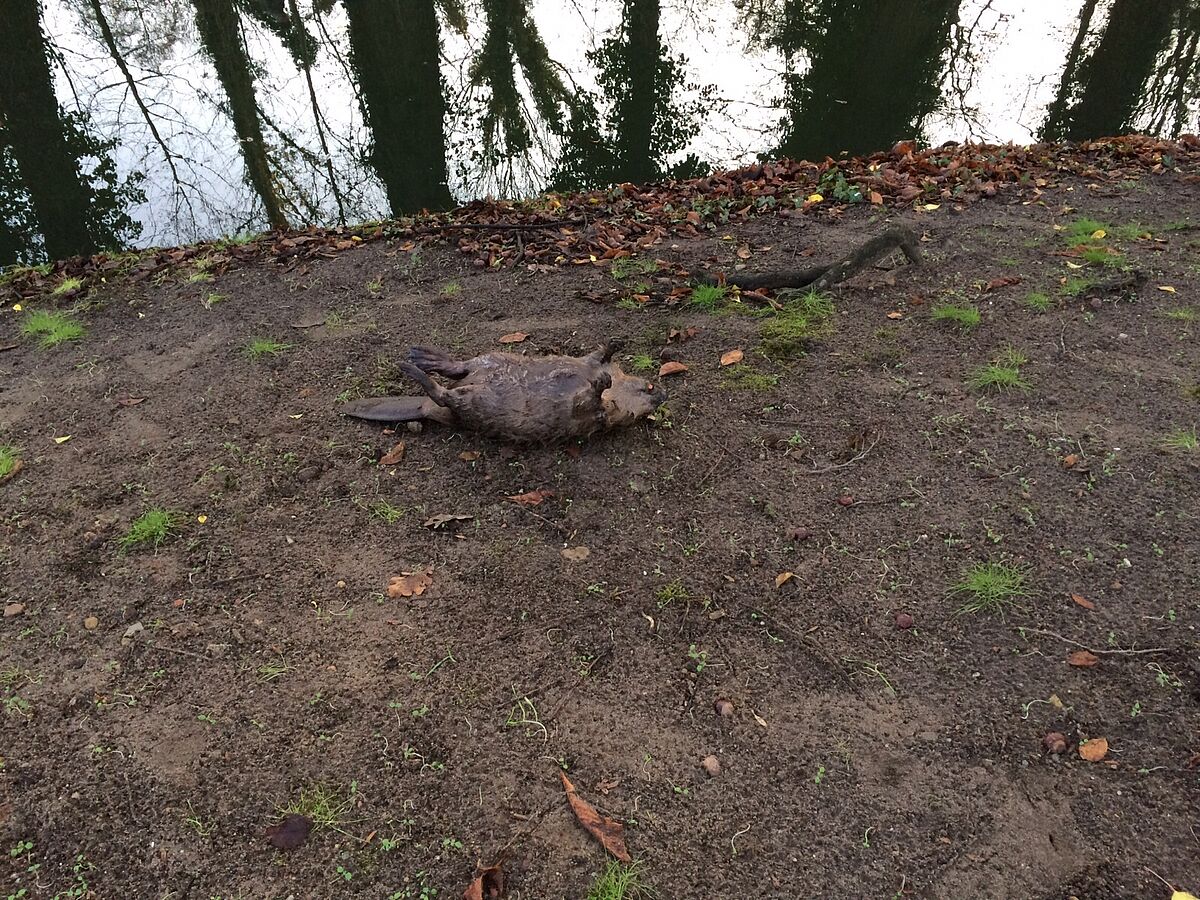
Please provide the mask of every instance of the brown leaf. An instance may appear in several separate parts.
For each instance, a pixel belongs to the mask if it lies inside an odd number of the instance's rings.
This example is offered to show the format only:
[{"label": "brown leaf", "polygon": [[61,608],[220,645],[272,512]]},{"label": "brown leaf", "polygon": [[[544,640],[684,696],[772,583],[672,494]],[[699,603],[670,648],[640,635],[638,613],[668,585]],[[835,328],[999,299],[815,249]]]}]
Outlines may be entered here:
[{"label": "brown leaf", "polygon": [[632,861],[626,848],[623,836],[623,826],[614,820],[601,815],[590,803],[579,797],[574,786],[565,773],[559,772],[569,804],[577,819],[584,828],[603,844],[606,850],[619,860],[628,863]]},{"label": "brown leaf", "polygon": [[525,341],[529,336],[529,334],[522,332],[516,332],[504,335],[499,338],[499,343],[506,344],[519,343]]},{"label": "brown leaf", "polygon": [[903,318],[903,312],[899,311],[891,311],[886,314],[887,318],[894,320],[898,320]]},{"label": "brown leaf", "polygon": [[531,506],[539,505],[545,499],[554,497],[555,493],[551,490],[545,489],[537,489],[529,492],[516,495],[510,495],[505,498],[520,505]]},{"label": "brown leaf", "polygon": [[389,580],[387,587],[387,595],[393,599],[401,597],[412,597],[422,595],[432,582],[432,567],[414,572],[405,572],[398,576],[392,576]]},{"label": "brown leaf", "polygon": [[284,850],[296,850],[305,843],[312,829],[312,820],[306,816],[296,813],[290,813],[285,815],[279,824],[265,828],[265,834],[268,842],[277,849]]},{"label": "brown leaf", "polygon": [[791,571],[785,571],[776,576],[775,581],[775,586],[777,589],[781,587],[786,583],[794,578],[795,578],[795,573]]},{"label": "brown leaf", "polygon": [[876,191],[869,191],[868,197],[871,204],[876,205],[883,205],[883,200],[882,195]]},{"label": "brown leaf", "polygon": [[742,361],[744,357],[744,352],[740,349],[733,349],[724,353],[720,358],[720,366],[727,366],[733,365]]},{"label": "brown leaf", "polygon": [[688,371],[688,366],[682,363],[675,361],[670,361],[663,364],[660,368],[659,373],[660,377],[676,374]]},{"label": "brown leaf", "polygon": [[737,257],[743,260],[751,259],[752,253],[750,247],[746,244],[742,244],[737,250],[736,253]]},{"label": "brown leaf", "polygon": [[503,871],[499,863],[479,870],[475,878],[463,893],[463,900],[494,900],[503,896],[505,888],[505,880]]},{"label": "brown leaf", "polygon": [[472,462],[478,460],[481,456],[480,451],[471,450],[461,452],[458,456],[459,459],[466,462]]},{"label": "brown leaf", "polygon": [[692,326],[682,330],[673,328],[669,329],[667,337],[667,343],[669,344],[677,340],[680,344],[695,337],[699,331],[696,327]]},{"label": "brown leaf", "polygon": [[402,461],[405,455],[405,442],[401,441],[396,444],[385,454],[379,460],[379,465],[384,466],[389,466],[394,465]]},{"label": "brown leaf", "polygon": [[1067,660],[1069,665],[1077,667],[1092,667],[1098,664],[1100,660],[1098,656],[1091,652],[1086,650],[1078,650],[1070,653]]},{"label": "brown leaf", "polygon": [[578,562],[587,559],[590,555],[590,549],[584,546],[565,548],[560,551],[560,555],[565,559],[572,562]]},{"label": "brown leaf", "polygon": [[143,397],[131,397],[122,395],[118,397],[116,401],[120,406],[129,407],[141,404],[147,398]]},{"label": "brown leaf", "polygon": [[1080,460],[1079,455],[1073,453],[1063,457],[1063,464],[1065,468],[1073,468]]},{"label": "brown leaf", "polygon": [[1096,607],[1094,603],[1081,595],[1079,594],[1073,593],[1069,595],[1073,602],[1079,606],[1088,610],[1094,610]]},{"label": "brown leaf", "polygon": [[997,289],[1003,287],[1020,283],[1022,279],[1017,276],[1003,276],[990,281],[982,288],[985,292]]},{"label": "brown leaf", "polygon": [[433,529],[437,529],[449,523],[466,521],[470,521],[475,517],[467,515],[442,513],[433,516],[423,522],[423,526]]},{"label": "brown leaf", "polygon": [[1081,742],[1078,747],[1078,751],[1081,758],[1090,762],[1098,762],[1106,757],[1108,750],[1108,743],[1106,738],[1101,737]]}]

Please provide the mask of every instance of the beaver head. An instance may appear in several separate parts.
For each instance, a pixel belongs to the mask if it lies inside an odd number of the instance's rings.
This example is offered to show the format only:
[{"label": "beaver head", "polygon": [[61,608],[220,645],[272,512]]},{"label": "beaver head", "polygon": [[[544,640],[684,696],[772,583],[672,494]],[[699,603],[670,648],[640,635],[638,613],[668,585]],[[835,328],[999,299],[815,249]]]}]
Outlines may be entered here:
[{"label": "beaver head", "polygon": [[608,366],[612,381],[611,386],[603,391],[601,402],[605,417],[605,426],[609,428],[620,427],[630,424],[653,413],[667,398],[666,391],[660,386],[640,377],[628,375],[615,366]]}]

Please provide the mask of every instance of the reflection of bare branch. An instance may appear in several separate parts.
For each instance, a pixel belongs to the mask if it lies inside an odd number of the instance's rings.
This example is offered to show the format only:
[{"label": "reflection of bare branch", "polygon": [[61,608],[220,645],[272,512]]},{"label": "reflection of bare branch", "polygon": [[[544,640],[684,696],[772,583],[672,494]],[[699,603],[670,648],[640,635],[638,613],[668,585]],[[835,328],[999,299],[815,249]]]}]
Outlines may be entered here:
[{"label": "reflection of bare branch", "polygon": [[[316,93],[311,74],[311,63],[304,57],[300,62],[307,86],[319,142],[323,152],[326,170],[330,186],[336,201],[340,225],[346,224],[345,208],[333,167],[332,159],[326,137]],[[289,0],[291,15],[296,28],[303,28],[302,20],[295,0]]]}]

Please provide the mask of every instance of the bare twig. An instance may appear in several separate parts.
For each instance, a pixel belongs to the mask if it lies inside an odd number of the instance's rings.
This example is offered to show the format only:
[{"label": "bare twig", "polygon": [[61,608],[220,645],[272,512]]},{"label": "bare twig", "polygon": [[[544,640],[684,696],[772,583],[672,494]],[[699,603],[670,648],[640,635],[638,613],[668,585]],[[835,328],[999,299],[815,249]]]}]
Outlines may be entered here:
[{"label": "bare twig", "polygon": [[1018,630],[1023,634],[1037,634],[1054,638],[1071,645],[1079,647],[1097,655],[1133,655],[1152,654],[1169,652],[1170,648],[1122,649],[1095,649],[1088,645],[1066,637],[1055,632],[1025,627],[1020,627]]}]

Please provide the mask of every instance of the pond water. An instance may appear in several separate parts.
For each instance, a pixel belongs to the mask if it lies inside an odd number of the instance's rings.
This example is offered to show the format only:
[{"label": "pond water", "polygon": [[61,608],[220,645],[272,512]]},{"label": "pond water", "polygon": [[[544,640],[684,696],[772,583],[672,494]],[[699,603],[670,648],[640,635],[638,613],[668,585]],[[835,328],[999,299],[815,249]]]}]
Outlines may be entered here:
[{"label": "pond water", "polygon": [[[1200,126],[1199,0],[577,0],[43,0],[14,0],[32,14],[13,16],[0,40],[0,264],[99,246],[168,244],[287,225],[354,223],[490,196],[525,197],[542,191],[686,176],[781,155],[812,159],[885,149],[899,139],[1016,142],[1097,137],[1137,130],[1175,137]],[[37,80],[50,81],[59,109]]]}]

